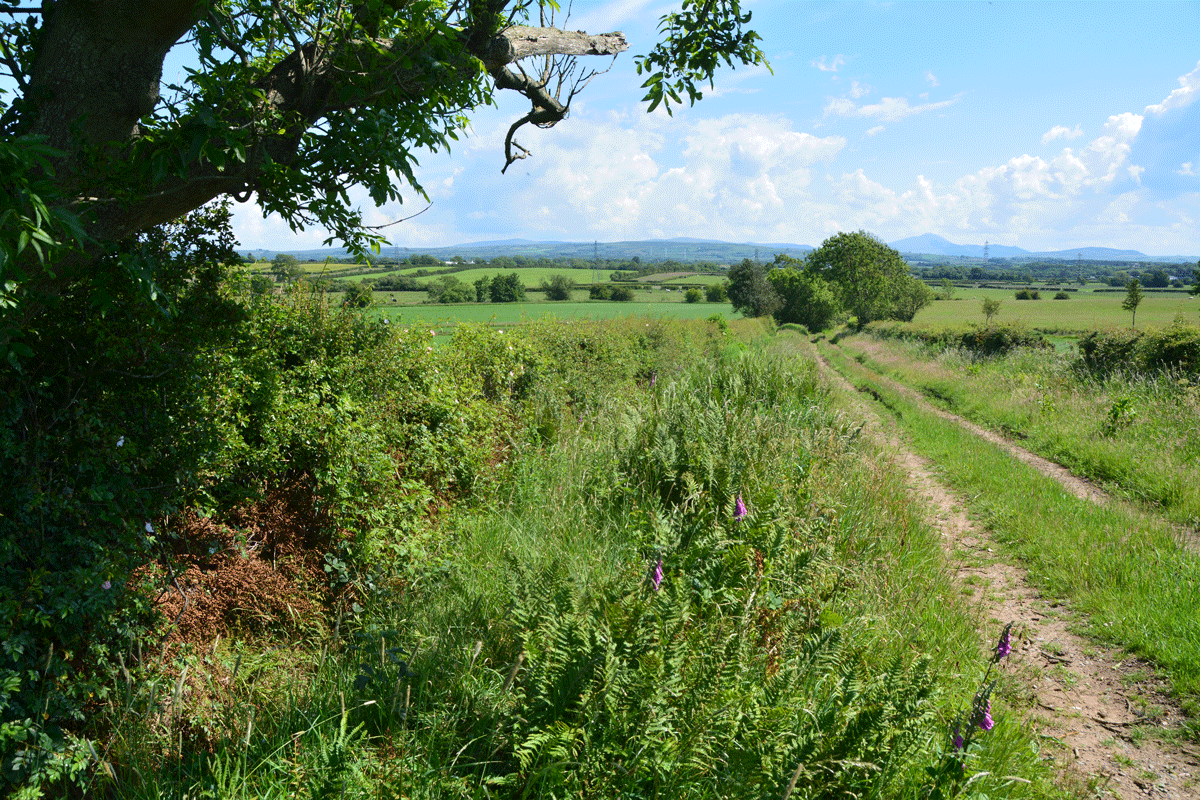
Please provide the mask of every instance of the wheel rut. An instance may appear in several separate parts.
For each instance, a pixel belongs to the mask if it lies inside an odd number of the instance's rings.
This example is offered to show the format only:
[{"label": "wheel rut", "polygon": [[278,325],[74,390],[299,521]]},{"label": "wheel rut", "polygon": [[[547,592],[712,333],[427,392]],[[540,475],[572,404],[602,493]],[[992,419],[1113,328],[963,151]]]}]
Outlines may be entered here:
[{"label": "wheel rut", "polygon": [[[1177,729],[1184,718],[1151,666],[1121,651],[1101,646],[1073,632],[1076,615],[1069,607],[1039,595],[1022,567],[1003,560],[988,530],[968,517],[964,500],[937,477],[936,465],[914,452],[891,423],[813,348],[812,354],[826,379],[843,387],[854,414],[864,419],[864,430],[908,477],[910,489],[927,510],[928,521],[938,532],[957,581],[970,593],[985,630],[993,631],[1013,620],[1013,652],[1002,664],[1003,672],[1017,681],[1018,693],[1027,700],[1026,715],[1043,745],[1040,753],[1061,768],[1063,780],[1083,794],[1100,797],[1181,799],[1200,798],[1200,747],[1172,742],[1168,733]],[[1055,479],[1076,496],[1095,502],[1107,502],[1110,498],[1095,485],[985,429],[929,404],[918,392],[880,378],[919,406],[956,422]]]}]

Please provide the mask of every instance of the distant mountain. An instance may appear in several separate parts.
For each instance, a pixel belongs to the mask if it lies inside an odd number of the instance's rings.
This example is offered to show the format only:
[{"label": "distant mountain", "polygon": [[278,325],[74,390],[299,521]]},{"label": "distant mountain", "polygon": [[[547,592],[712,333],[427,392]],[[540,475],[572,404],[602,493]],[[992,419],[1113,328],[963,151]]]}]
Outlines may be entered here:
[{"label": "distant mountain", "polygon": [[[925,234],[892,242],[888,245],[903,253],[939,255],[957,257],[962,256],[978,258],[984,257],[984,245],[960,245],[934,234]],[[988,244],[988,257],[1009,258],[1028,255],[1029,251],[1016,247],[994,244]]]},{"label": "distant mountain", "polygon": [[[683,263],[703,261],[727,264],[739,262],[746,257],[770,262],[778,252],[800,258],[813,249],[810,245],[784,244],[729,243],[718,240],[679,237],[672,239],[662,239],[612,242],[565,242],[516,239],[467,243],[443,247],[417,247],[383,246],[379,256],[401,258],[417,254],[427,254],[446,261],[458,255],[466,259],[522,256],[528,258],[563,258],[590,261],[597,256],[602,260],[630,260],[635,257],[644,262],[651,263],[671,260]],[[327,258],[346,258],[346,248],[326,248],[317,250],[287,251],[273,251],[258,249],[241,252],[257,259],[271,260],[278,252],[286,252],[305,261],[321,261]]]},{"label": "distant mountain", "polygon": [[[1017,247],[994,244],[988,244],[988,254],[989,258],[1003,258],[1015,260],[1043,259],[1060,260],[1127,261],[1187,263],[1195,260],[1195,256],[1149,256],[1139,251],[1099,247],[1084,247],[1066,250],[1033,252]],[[891,242],[890,246],[902,253],[913,255],[934,255],[946,257],[982,258],[984,254],[984,245],[956,244],[936,234],[925,234]]]},{"label": "distant mountain", "polygon": [[[649,263],[671,260],[685,263],[701,261],[730,264],[749,258],[769,262],[779,253],[801,258],[814,248],[808,245],[788,243],[731,243],[718,240],[687,237],[669,239],[595,242],[538,241],[519,239],[474,242],[442,247],[384,246],[380,252],[380,256],[401,258],[424,253],[446,261],[458,255],[466,259],[509,257],[592,260],[597,256],[602,260],[630,260],[635,257]],[[1138,251],[1098,247],[1086,247],[1067,250],[1032,252],[1013,246],[988,244],[988,257],[1011,259],[1017,261],[1036,259],[1157,262],[1164,263],[1195,263],[1197,256],[1148,256]],[[983,258],[984,245],[956,244],[934,233],[892,241],[889,245],[907,256],[935,256],[943,258]],[[270,260],[279,252],[287,252],[305,261],[321,261],[327,258],[344,258],[348,254],[343,247],[296,251],[244,250],[240,252],[256,259]]]}]

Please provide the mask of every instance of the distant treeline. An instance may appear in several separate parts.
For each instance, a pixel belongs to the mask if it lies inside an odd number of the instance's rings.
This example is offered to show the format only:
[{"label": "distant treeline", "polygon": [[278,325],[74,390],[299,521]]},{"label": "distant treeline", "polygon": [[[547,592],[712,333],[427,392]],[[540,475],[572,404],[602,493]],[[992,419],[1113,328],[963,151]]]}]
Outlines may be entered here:
[{"label": "distant treeline", "polygon": [[1023,262],[1018,265],[998,259],[992,259],[987,267],[945,264],[919,269],[920,276],[928,280],[949,279],[953,281],[976,281],[1031,284],[1036,282],[1058,284],[1096,282],[1103,282],[1115,287],[1124,287],[1131,279],[1137,279],[1145,287],[1162,288],[1192,284],[1199,265],[1186,263],[1131,266],[1128,262],[1104,261],[1083,261],[1075,263],[1059,261]]}]

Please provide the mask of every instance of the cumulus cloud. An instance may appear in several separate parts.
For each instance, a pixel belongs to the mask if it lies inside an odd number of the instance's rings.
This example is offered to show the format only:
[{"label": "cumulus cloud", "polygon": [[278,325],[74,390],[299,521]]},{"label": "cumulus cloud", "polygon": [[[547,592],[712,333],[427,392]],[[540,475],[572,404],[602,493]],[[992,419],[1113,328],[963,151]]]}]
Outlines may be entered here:
[{"label": "cumulus cloud", "polygon": [[924,76],[926,81],[930,84],[931,87],[936,87],[940,85],[939,81],[934,74],[930,71],[926,71]]},{"label": "cumulus cloud", "polygon": [[885,127],[881,125],[870,128],[866,132],[866,136],[872,137],[884,131]]},{"label": "cumulus cloud", "polygon": [[1073,130],[1064,126],[1056,126],[1042,136],[1041,140],[1043,145],[1048,144],[1049,142],[1059,138],[1074,139],[1082,136],[1084,132],[1078,123]]},{"label": "cumulus cloud", "polygon": [[1181,164],[1177,174],[1187,176],[1197,176],[1199,173],[1194,170],[1192,162],[1185,162]]},{"label": "cumulus cloud", "polygon": [[1174,90],[1160,103],[1147,106],[1144,110],[1145,114],[1161,115],[1172,109],[1181,108],[1192,104],[1200,95],[1200,61],[1190,73],[1181,76],[1178,80],[1180,87]]},{"label": "cumulus cloud", "polygon": [[846,58],[840,54],[835,56],[832,60],[828,60],[828,57],[824,55],[814,60],[810,63],[819,70],[823,72],[837,72],[846,62]]}]

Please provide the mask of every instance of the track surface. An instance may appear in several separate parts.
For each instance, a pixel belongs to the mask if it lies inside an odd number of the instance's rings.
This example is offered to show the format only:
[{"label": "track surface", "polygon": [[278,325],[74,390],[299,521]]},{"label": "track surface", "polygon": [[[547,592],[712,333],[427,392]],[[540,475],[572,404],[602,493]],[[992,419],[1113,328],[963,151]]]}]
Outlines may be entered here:
[{"label": "track surface", "polygon": [[[960,583],[971,592],[987,630],[994,631],[1013,620],[1013,654],[1001,664],[1004,671],[1019,679],[1029,698],[1029,719],[1046,743],[1041,752],[1063,766],[1064,778],[1089,796],[1168,799],[1200,798],[1200,749],[1156,738],[1151,728],[1174,729],[1183,717],[1150,666],[1118,650],[1106,649],[1071,631],[1075,614],[1067,607],[1040,597],[1022,567],[1003,561],[989,531],[968,518],[964,500],[937,478],[937,467],[911,449],[891,422],[818,354],[814,354],[826,378],[841,387],[875,439],[908,476],[910,488],[928,510],[928,520],[941,534],[944,548]],[[925,410],[958,423],[977,436],[1007,449],[1013,456],[1059,482],[1078,498],[1107,503],[1109,498],[1092,483],[996,434],[928,403],[919,393],[876,373],[874,378]],[[869,352],[873,342],[855,342]]]}]

